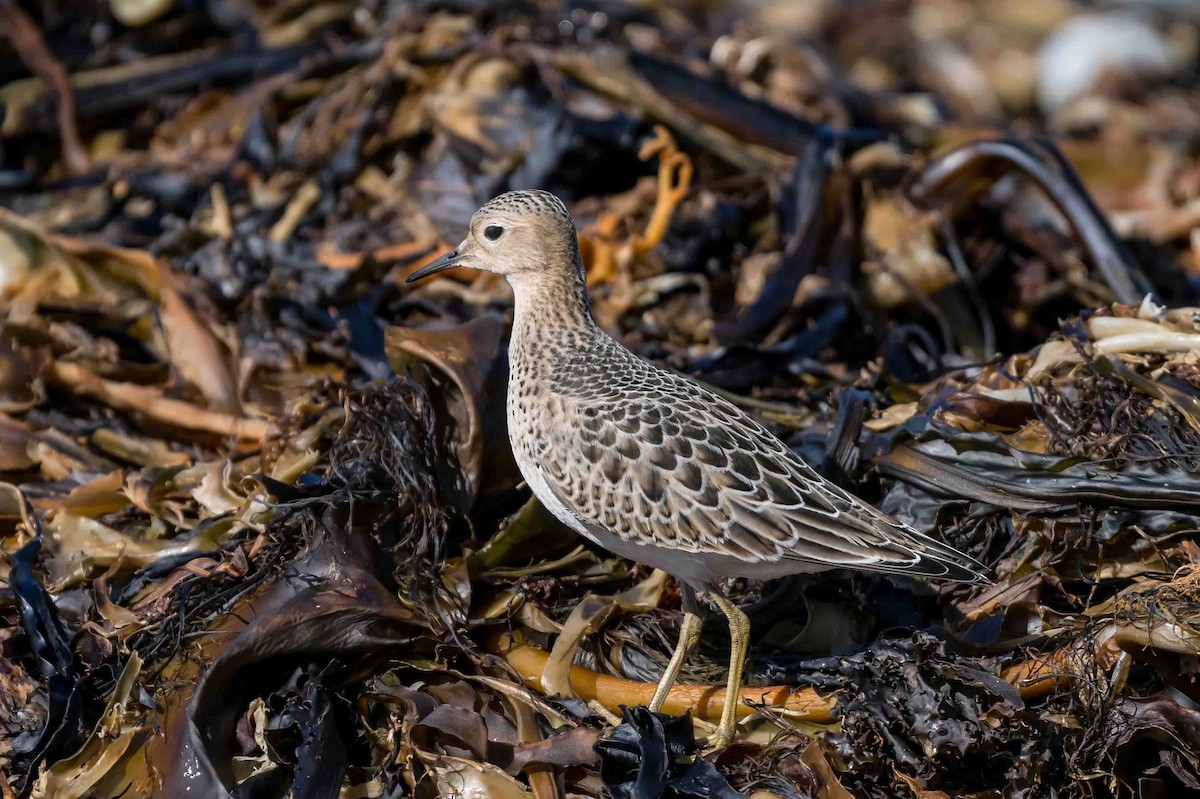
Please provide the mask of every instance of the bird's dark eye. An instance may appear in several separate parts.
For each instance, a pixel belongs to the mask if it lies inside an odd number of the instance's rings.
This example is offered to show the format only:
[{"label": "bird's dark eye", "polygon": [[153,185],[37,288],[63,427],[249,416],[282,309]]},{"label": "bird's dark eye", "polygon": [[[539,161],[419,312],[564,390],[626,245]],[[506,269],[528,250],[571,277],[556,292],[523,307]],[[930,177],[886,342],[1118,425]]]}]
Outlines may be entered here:
[{"label": "bird's dark eye", "polygon": [[490,241],[496,241],[503,235],[504,231],[503,227],[496,225],[488,225],[484,231],[484,236]]}]

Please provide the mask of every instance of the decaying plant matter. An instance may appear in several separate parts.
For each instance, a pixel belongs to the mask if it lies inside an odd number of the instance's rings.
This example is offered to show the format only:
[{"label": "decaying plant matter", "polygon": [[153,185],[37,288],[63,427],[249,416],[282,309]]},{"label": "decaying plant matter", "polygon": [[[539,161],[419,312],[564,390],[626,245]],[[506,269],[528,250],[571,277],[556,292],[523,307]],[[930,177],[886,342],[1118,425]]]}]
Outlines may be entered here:
[{"label": "decaying plant matter", "polygon": [[[0,2],[0,704],[0,790],[3,796],[590,797],[1176,797],[1200,790],[1200,189],[1194,18],[1166,3],[1136,20],[1076,3],[757,3],[466,3]],[[740,739],[708,757],[697,746],[721,708],[728,640],[714,622],[659,716],[644,710],[681,621],[679,588],[667,577],[587,545],[529,500],[507,446],[504,413],[511,297],[495,276],[453,274],[410,288],[402,279],[446,250],[482,201],[515,188],[549,188],[575,213],[598,320],[639,355],[703,381],[770,425],[830,480],[988,564],[996,584],[969,588],[844,573],[724,586],[754,620]]]}]

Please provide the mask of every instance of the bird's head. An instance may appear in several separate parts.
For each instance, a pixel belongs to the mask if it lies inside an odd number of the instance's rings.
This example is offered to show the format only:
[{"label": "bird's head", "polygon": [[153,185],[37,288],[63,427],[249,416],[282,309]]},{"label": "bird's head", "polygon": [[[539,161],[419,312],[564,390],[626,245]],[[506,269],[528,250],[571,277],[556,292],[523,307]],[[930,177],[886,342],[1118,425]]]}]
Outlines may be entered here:
[{"label": "bird's head", "polygon": [[579,252],[574,223],[564,204],[554,195],[544,191],[524,190],[508,192],[491,200],[473,215],[467,236],[459,246],[409,276],[405,282],[411,282],[445,270],[461,267],[483,270],[506,276],[513,283],[527,277],[562,271],[579,270]]}]

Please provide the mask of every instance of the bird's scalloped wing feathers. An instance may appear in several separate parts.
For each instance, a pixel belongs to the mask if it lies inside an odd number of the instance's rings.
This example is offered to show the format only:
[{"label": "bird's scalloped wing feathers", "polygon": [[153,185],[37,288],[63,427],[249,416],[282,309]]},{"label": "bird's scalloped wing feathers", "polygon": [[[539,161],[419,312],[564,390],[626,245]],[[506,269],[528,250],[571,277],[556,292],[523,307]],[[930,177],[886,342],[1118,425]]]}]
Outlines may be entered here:
[{"label": "bird's scalloped wing feathers", "polygon": [[598,390],[593,382],[588,391],[561,397],[566,424],[556,425],[541,461],[546,480],[561,500],[587,523],[598,525],[627,540],[693,552],[721,553],[750,562],[782,560],[965,581],[981,581],[980,565],[949,547],[905,527],[820,477],[776,437],[732,404],[679,377],[648,366],[653,380],[623,386],[621,392]]}]

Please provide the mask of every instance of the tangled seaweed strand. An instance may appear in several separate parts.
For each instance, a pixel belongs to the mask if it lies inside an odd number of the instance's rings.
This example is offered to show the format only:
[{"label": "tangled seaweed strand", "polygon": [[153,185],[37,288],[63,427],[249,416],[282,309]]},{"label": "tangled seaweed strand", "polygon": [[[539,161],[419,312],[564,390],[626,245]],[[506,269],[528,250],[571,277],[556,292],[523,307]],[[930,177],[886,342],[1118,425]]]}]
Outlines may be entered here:
[{"label": "tangled seaweed strand", "polygon": [[468,530],[452,500],[464,494],[462,473],[448,451],[443,429],[438,428],[427,395],[416,383],[400,378],[346,395],[346,421],[331,448],[329,472],[325,482],[332,490],[325,498],[333,505],[337,519],[351,535],[368,535],[379,563],[391,563],[390,574],[380,566],[376,576],[392,585],[407,604],[427,619],[430,627],[452,630],[466,617],[460,598],[445,589],[438,577],[448,555],[458,550]]},{"label": "tangled seaweed strand", "polygon": [[[1116,374],[1108,362],[1088,359],[1080,367],[1084,374],[1074,379],[1070,394],[1039,385],[1034,385],[1040,417],[1050,434],[1055,453],[1101,460],[1114,467],[1130,462],[1153,462],[1195,470],[1200,463],[1200,432],[1186,424],[1175,410],[1143,392],[1131,391],[1129,385]],[[1194,394],[1200,390],[1193,375],[1190,381],[1174,373],[1159,379],[1172,381]]]},{"label": "tangled seaweed strand", "polygon": [[[244,597],[249,595],[280,574],[299,549],[300,539],[293,535],[280,534],[285,524],[273,525],[258,556],[248,562],[249,571],[244,574],[223,573],[190,575],[179,582],[171,592],[170,610],[154,622],[137,631],[129,640],[130,650],[138,654],[145,663],[158,664],[146,673],[153,676],[171,660],[185,651],[184,641],[192,635],[206,629]],[[122,601],[143,585],[143,581],[161,578],[162,570],[158,563],[140,572],[117,600]]]}]

